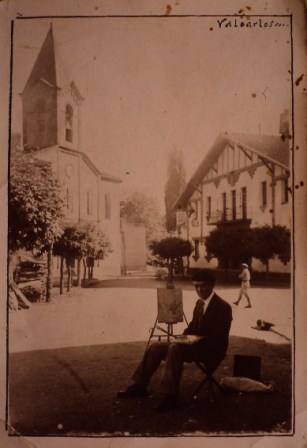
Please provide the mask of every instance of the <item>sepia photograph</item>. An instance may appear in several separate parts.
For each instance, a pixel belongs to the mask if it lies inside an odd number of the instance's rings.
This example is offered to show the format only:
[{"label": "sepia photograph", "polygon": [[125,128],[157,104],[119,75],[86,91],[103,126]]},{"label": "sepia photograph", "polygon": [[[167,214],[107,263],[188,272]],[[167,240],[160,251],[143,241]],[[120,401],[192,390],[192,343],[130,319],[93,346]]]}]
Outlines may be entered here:
[{"label": "sepia photograph", "polygon": [[301,333],[301,313],[303,259],[299,258],[306,240],[295,232],[304,210],[304,176],[300,171],[303,140],[301,96],[306,96],[306,78],[301,60],[304,6],[298,2],[279,1],[221,4],[145,2],[141,1],[111,2],[68,4],[17,1],[7,21],[8,74],[7,223],[6,241],[7,271],[2,277],[8,291],[2,313],[6,328],[5,423],[2,436],[13,446],[21,437],[37,446],[88,446],[84,440],[152,441],[202,441],[204,437],[216,437],[215,442],[247,442],[246,437],[256,437],[262,446],[303,446],[303,438],[296,439],[297,410],[304,411],[302,400],[297,402],[300,352],[305,333]]}]

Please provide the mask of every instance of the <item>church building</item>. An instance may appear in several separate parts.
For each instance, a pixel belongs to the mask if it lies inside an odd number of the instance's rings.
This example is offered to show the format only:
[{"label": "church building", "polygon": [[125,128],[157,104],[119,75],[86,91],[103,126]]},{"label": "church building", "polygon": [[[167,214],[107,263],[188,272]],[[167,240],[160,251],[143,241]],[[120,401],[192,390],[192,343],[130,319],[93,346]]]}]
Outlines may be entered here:
[{"label": "church building", "polygon": [[[94,271],[94,276],[100,278],[105,275],[119,275],[121,262],[120,204],[119,189],[121,179],[99,169],[90,159],[86,153],[86,147],[81,142],[81,129],[80,122],[83,98],[75,83],[64,75],[63,67],[58,63],[56,47],[52,25],[48,32],[21,96],[23,109],[23,142],[24,148],[34,150],[37,158],[50,162],[54,171],[63,190],[63,197],[65,201],[65,218],[68,223],[87,222],[94,223],[107,236],[111,243],[112,251],[105,259],[97,261]],[[53,268],[58,269],[57,262]]]}]

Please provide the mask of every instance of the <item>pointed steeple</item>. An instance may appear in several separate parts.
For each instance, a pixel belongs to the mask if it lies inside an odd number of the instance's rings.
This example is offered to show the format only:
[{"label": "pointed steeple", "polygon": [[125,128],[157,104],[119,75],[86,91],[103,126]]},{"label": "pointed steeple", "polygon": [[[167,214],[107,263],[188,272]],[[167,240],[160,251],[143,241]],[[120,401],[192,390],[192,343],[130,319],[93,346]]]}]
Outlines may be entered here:
[{"label": "pointed steeple", "polygon": [[36,60],[26,85],[24,89],[23,93],[30,87],[37,83],[38,80],[42,80],[48,83],[51,87],[56,87],[57,83],[56,74],[56,64],[55,57],[54,40],[53,33],[52,24],[50,24],[50,28]]},{"label": "pointed steeple", "polygon": [[[36,59],[34,65],[22,94],[23,110],[23,142],[29,148],[43,148],[57,144],[63,145],[72,149],[77,149],[79,146],[79,109],[84,98],[81,95],[74,82],[67,75],[65,71],[65,59],[61,58],[60,47],[54,38],[52,22]],[[73,111],[72,116],[70,111]]]}]

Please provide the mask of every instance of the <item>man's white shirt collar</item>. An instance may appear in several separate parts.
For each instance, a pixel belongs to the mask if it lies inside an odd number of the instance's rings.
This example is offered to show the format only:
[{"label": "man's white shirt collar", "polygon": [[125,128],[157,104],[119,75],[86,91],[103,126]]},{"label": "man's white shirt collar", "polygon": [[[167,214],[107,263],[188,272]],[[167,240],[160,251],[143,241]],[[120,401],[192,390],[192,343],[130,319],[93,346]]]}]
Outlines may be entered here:
[{"label": "man's white shirt collar", "polygon": [[213,290],[209,297],[206,300],[202,299],[204,304],[203,307],[203,315],[207,309],[210,302],[212,298],[215,293],[215,291]]}]

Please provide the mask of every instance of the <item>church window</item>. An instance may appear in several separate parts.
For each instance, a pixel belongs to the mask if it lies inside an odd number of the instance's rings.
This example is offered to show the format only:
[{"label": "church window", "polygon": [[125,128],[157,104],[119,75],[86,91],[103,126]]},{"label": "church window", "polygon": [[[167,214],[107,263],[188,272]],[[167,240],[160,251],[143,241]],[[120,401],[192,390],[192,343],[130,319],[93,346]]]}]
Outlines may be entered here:
[{"label": "church window", "polygon": [[87,215],[89,215],[89,216],[93,214],[93,207],[92,200],[92,196],[90,191],[87,191]]},{"label": "church window", "polygon": [[72,106],[68,104],[67,106],[66,104],[65,117],[65,135],[66,141],[71,142],[73,141],[73,110]]},{"label": "church window", "polygon": [[111,195],[107,194],[105,196],[105,215],[106,219],[110,219],[111,217],[111,205],[110,196]]}]

